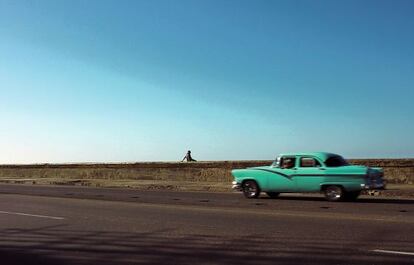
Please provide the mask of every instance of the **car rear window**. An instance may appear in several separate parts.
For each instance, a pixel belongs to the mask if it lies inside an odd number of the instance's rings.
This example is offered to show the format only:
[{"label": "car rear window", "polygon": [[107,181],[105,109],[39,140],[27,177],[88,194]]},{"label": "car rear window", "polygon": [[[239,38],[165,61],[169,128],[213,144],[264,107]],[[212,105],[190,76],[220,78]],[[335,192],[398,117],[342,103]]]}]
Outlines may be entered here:
[{"label": "car rear window", "polygon": [[300,167],[319,167],[321,166],[319,162],[313,158],[307,157],[302,157],[300,160]]}]

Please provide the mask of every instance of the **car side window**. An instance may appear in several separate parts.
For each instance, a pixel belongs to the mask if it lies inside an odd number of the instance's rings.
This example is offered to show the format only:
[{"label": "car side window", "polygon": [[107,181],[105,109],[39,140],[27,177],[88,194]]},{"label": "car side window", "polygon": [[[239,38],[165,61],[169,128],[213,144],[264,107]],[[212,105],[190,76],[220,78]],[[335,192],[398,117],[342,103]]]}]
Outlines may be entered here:
[{"label": "car side window", "polygon": [[307,157],[302,157],[300,160],[300,167],[321,167],[321,166],[320,162],[313,158]]},{"label": "car side window", "polygon": [[296,159],[293,157],[282,157],[281,159],[280,166],[281,168],[286,169],[290,169],[295,167],[295,163]]}]

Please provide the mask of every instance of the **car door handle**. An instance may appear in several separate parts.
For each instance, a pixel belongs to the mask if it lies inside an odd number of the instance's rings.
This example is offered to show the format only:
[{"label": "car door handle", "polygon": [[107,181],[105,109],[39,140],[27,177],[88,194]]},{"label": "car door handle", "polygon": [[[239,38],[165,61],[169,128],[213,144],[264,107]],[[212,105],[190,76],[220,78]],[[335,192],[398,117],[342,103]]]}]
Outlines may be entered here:
[{"label": "car door handle", "polygon": [[319,170],[327,170],[324,168],[319,168]]}]

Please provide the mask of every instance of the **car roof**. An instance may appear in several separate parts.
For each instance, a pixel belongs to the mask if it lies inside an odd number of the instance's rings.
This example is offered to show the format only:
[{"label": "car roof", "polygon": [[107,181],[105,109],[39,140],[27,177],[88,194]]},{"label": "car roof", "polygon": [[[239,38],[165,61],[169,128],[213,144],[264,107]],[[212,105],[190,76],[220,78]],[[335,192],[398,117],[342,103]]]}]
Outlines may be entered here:
[{"label": "car roof", "polygon": [[323,161],[323,162],[327,160],[329,157],[338,156],[340,155],[332,153],[326,152],[299,152],[297,153],[283,153],[279,155],[282,156],[308,156],[315,157]]}]

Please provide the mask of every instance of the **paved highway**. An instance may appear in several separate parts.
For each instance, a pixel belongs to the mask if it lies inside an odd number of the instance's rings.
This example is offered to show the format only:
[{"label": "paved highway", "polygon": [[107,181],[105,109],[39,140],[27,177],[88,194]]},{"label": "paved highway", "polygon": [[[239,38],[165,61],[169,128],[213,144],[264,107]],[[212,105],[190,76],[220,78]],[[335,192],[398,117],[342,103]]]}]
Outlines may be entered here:
[{"label": "paved highway", "polygon": [[125,189],[101,189],[97,188],[24,185],[0,185],[0,264],[10,265],[25,264],[65,265],[80,264],[240,264],[414,264],[414,200],[401,200],[365,198],[355,203],[332,203],[324,201],[321,196],[283,196],[278,199],[269,199],[264,194],[260,200],[246,200],[238,193],[207,193],[152,191],[138,191]]}]

